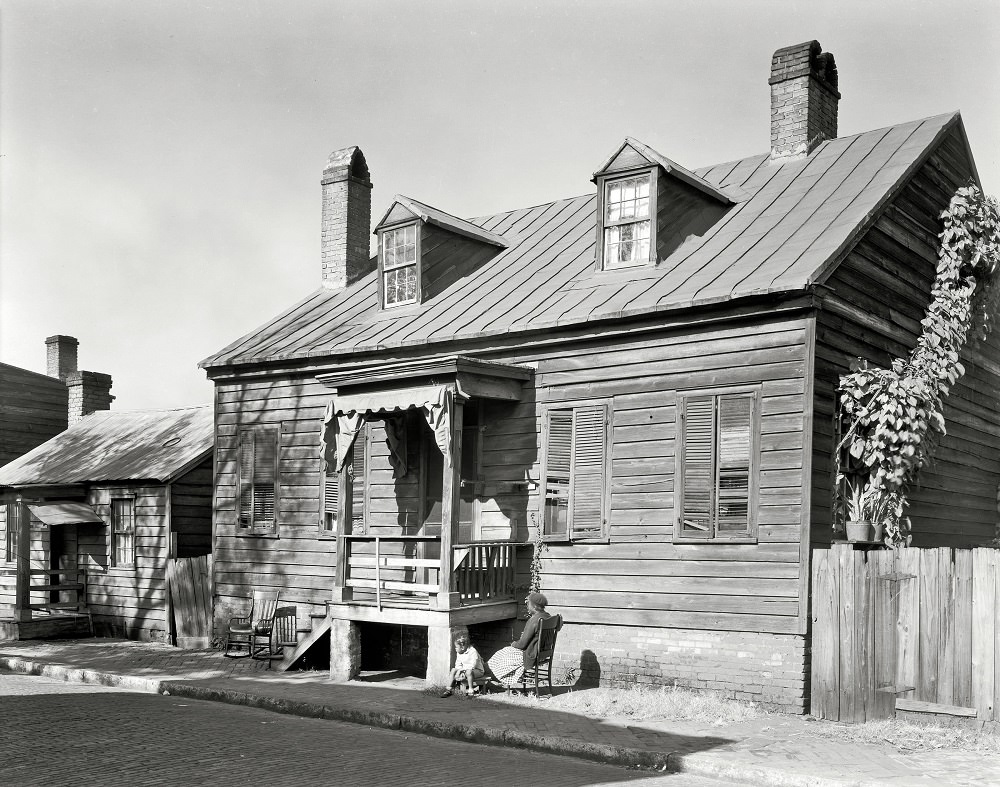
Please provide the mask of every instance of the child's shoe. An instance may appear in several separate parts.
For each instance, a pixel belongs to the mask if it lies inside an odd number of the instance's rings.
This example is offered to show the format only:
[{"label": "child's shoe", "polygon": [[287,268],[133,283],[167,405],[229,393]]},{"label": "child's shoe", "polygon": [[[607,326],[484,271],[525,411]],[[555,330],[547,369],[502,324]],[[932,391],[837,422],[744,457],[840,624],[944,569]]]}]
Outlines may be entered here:
[{"label": "child's shoe", "polygon": [[453,692],[450,688],[441,692],[440,697],[442,698],[446,698],[452,696]]}]

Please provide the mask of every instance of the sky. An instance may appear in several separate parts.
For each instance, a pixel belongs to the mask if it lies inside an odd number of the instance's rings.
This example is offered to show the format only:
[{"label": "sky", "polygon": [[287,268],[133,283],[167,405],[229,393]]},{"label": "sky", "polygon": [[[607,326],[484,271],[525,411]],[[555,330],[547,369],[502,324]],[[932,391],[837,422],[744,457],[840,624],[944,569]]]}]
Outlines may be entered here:
[{"label": "sky", "polygon": [[374,222],[400,193],[463,217],[480,216],[592,192],[591,175],[628,135],[689,168],[743,158],[769,149],[769,58],[780,47],[815,39],[836,58],[840,85],[841,136],[960,109],[985,191],[1000,195],[1000,4],[993,0],[855,0],[825,3],[699,0],[688,2],[490,2],[298,1],[0,0],[0,361],[44,373],[46,336],[63,333],[78,337],[80,368],[113,375],[116,410],[174,407],[211,403],[212,386],[197,363],[314,291],[320,284],[320,174],[331,150],[360,145],[372,172]]}]

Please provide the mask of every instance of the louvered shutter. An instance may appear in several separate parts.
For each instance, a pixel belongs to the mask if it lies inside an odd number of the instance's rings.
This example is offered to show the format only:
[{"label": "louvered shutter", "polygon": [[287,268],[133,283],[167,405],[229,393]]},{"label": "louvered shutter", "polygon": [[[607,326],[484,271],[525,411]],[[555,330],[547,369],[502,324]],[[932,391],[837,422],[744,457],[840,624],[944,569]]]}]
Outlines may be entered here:
[{"label": "louvered shutter", "polygon": [[367,470],[366,461],[369,424],[364,424],[352,447],[352,455],[350,464],[352,489],[351,506],[352,531],[356,534],[364,534],[366,518],[366,474]]},{"label": "louvered shutter", "polygon": [[329,469],[325,469],[322,475],[320,517],[319,529],[322,534],[336,534],[337,524],[339,481],[338,473],[331,465]]},{"label": "louvered shutter", "polygon": [[715,423],[715,398],[710,396],[693,396],[684,400],[683,414],[683,441],[682,492],[679,512],[680,532],[682,536],[711,538],[712,534],[712,516],[715,481],[714,465]]},{"label": "louvered shutter", "polygon": [[255,434],[251,429],[239,430],[238,465],[238,497],[239,501],[238,524],[240,528],[251,528],[253,521],[253,478]]},{"label": "louvered shutter", "polygon": [[718,533],[733,535],[749,533],[749,508],[751,445],[751,432],[753,399],[748,396],[723,396],[719,398],[717,476],[716,485],[717,499],[716,508]]},{"label": "louvered shutter", "polygon": [[573,410],[550,410],[547,414],[546,428],[547,432],[545,467],[545,503],[543,536],[556,538],[569,538],[569,507],[573,436]]},{"label": "louvered shutter", "polygon": [[604,534],[606,483],[606,406],[600,405],[575,408],[573,412],[573,450],[570,501],[570,522],[572,537],[576,539],[599,538]]},{"label": "louvered shutter", "polygon": [[253,465],[253,495],[252,526],[254,530],[271,531],[275,529],[275,516],[277,473],[277,430],[273,428],[262,428],[255,431],[254,436]]}]

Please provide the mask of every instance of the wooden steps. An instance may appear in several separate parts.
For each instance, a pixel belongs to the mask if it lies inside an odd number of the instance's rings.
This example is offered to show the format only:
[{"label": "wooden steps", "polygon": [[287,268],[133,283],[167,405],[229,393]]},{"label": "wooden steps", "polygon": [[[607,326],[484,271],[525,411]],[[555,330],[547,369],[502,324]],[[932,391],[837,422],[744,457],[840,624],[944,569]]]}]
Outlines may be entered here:
[{"label": "wooden steps", "polygon": [[289,640],[282,641],[279,637],[275,642],[278,651],[271,655],[271,666],[278,671],[284,672],[291,668],[321,637],[330,630],[331,621],[327,613],[309,614],[309,626],[296,626],[294,643]]}]

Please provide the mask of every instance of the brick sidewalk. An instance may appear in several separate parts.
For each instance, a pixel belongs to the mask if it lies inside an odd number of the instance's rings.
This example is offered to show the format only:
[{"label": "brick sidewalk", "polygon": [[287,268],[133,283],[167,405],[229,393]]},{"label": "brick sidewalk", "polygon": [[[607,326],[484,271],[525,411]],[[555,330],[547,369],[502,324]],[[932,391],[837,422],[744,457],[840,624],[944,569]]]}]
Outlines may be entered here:
[{"label": "brick sidewalk", "polygon": [[146,691],[168,690],[174,694],[262,707],[305,716],[321,716],[499,745],[516,746],[626,764],[675,769],[754,784],[779,785],[1000,785],[1000,758],[950,751],[903,753],[893,747],[853,744],[825,734],[828,724],[792,716],[772,715],[751,722],[718,727],[686,722],[599,720],[561,710],[549,710],[543,700],[536,709],[483,699],[441,698],[423,693],[420,680],[331,684],[325,672],[270,673],[260,661],[224,659],[218,651],[184,651],[169,646],[108,639],[34,641],[0,644],[0,666],[20,672],[32,671],[83,682],[105,682]]}]

